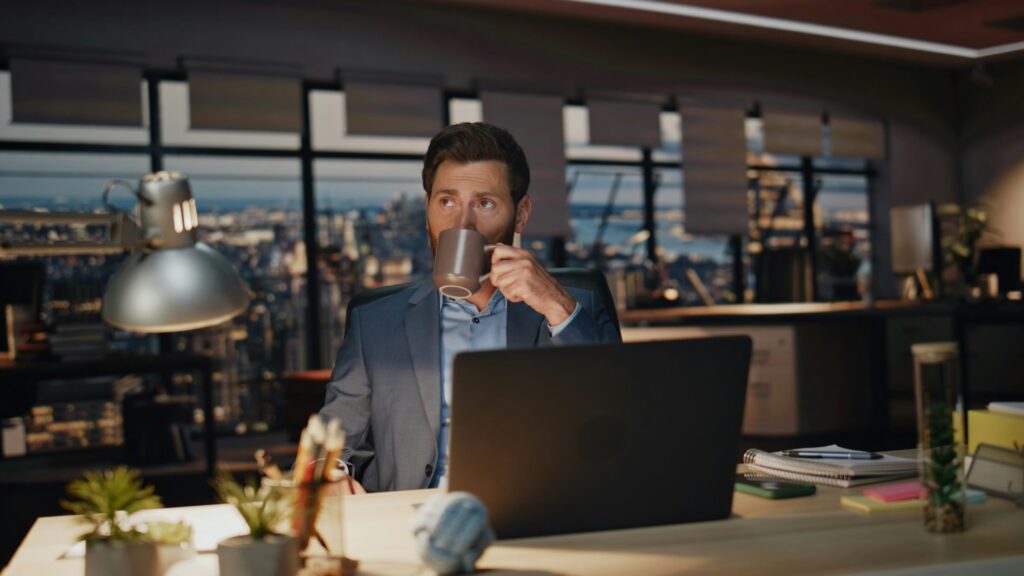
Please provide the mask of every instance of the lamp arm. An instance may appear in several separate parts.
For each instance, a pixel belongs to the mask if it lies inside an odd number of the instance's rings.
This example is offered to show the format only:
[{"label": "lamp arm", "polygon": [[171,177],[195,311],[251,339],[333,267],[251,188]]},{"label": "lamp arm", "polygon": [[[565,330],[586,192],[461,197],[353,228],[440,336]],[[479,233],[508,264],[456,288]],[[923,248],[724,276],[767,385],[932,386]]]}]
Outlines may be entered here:
[{"label": "lamp arm", "polygon": [[[0,240],[0,257],[116,254],[130,251],[144,244],[140,227],[125,213],[120,211],[101,213],[59,213],[0,210],[0,224],[28,225],[37,224],[65,224],[106,225],[109,230],[108,238],[104,241],[94,242],[63,242],[15,244],[9,241]],[[104,203],[107,196],[105,190]]]},{"label": "lamp arm", "polygon": [[120,212],[122,211],[109,201],[109,196],[112,190],[120,186],[127,188],[134,195],[140,200],[145,201],[139,193],[134,187],[131,182],[121,179],[112,179],[105,184],[102,196],[102,202],[109,212],[114,213]]}]

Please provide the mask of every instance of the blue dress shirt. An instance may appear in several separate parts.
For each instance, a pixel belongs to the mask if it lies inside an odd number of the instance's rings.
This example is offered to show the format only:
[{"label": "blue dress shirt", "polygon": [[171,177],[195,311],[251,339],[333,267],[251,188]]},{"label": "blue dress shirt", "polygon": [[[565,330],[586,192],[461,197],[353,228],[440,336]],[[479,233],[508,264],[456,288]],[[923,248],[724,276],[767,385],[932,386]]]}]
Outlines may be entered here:
[{"label": "blue dress shirt", "polygon": [[[454,358],[459,352],[501,349],[507,347],[507,301],[500,291],[495,291],[483,310],[478,311],[475,305],[465,300],[451,299],[440,294],[440,367],[442,388],[440,427],[437,441],[438,457],[430,487],[447,486],[448,463],[447,454],[448,450],[452,391],[452,369]],[[552,336],[557,336],[580,312],[581,306],[577,303],[573,313],[563,322],[555,326],[549,326]]]}]

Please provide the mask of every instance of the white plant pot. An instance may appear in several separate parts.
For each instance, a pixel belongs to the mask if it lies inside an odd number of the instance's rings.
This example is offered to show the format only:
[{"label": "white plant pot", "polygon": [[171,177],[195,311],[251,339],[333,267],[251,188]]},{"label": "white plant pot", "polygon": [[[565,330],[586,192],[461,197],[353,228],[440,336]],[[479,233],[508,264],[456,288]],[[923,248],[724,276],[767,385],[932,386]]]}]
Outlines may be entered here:
[{"label": "white plant pot", "polygon": [[298,540],[290,536],[272,535],[261,541],[257,541],[248,536],[237,536],[220,542],[217,549],[220,572],[220,576],[294,576],[300,569]]},{"label": "white plant pot", "polygon": [[194,547],[189,543],[179,544],[181,545],[159,544],[157,547],[157,569],[156,574],[162,576],[176,563],[192,559],[196,557],[197,553]]},{"label": "white plant pot", "polygon": [[87,542],[85,558],[86,563],[85,576],[157,576],[157,552],[155,544],[146,542],[136,543],[110,542]]}]

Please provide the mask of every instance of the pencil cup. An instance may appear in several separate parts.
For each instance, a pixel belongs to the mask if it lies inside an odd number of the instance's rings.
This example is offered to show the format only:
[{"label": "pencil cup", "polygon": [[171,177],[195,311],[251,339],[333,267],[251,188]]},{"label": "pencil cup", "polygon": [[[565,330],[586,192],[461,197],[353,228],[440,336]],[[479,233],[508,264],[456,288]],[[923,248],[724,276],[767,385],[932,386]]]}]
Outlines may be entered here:
[{"label": "pencil cup", "polygon": [[924,503],[924,520],[927,531],[937,533],[962,532],[965,528],[965,494],[963,476],[964,447],[962,443],[956,440],[954,429],[963,430],[962,400],[958,380],[958,348],[955,342],[913,344],[915,393],[918,427],[919,473],[926,499]]},{"label": "pencil cup", "polygon": [[341,560],[345,555],[343,513],[344,495],[348,490],[348,478],[344,471],[331,469],[323,480],[306,482],[297,484],[292,479],[278,479],[262,478],[263,486],[273,486],[285,492],[293,506],[291,515],[278,527],[278,532],[294,536],[298,541],[302,556],[307,563],[312,558]]}]

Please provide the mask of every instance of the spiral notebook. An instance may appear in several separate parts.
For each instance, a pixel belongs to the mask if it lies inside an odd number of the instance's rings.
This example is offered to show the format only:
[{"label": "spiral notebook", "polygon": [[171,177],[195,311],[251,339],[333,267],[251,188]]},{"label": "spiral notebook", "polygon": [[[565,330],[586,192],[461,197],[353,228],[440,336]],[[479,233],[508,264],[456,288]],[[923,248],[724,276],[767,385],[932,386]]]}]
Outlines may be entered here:
[{"label": "spiral notebook", "polygon": [[[917,462],[913,459],[885,455],[881,458],[869,460],[825,459],[807,459],[795,458],[751,448],[744,454],[743,461],[752,471],[781,479],[847,488],[855,485],[889,481],[912,476],[917,473]],[[855,452],[835,445],[806,448],[800,450],[818,451]]]}]

